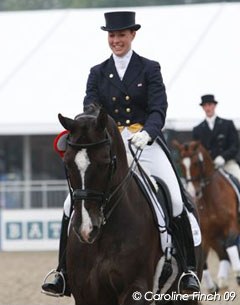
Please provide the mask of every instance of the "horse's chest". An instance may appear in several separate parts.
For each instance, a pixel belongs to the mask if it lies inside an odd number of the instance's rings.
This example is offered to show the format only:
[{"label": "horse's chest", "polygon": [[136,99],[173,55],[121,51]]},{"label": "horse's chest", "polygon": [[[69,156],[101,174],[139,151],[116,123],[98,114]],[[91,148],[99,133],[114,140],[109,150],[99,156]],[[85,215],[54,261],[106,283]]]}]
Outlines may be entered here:
[{"label": "horse's chest", "polygon": [[124,271],[124,266],[117,261],[113,259],[109,258],[102,260],[100,259],[95,261],[95,263],[90,266],[88,270],[86,269],[84,274],[80,275],[85,279],[83,286],[83,290],[88,292],[88,294],[92,300],[92,304],[101,304],[100,300],[104,300],[104,301],[108,300],[108,304],[115,304],[112,299],[112,295],[116,295],[122,291],[124,287],[125,278]]}]

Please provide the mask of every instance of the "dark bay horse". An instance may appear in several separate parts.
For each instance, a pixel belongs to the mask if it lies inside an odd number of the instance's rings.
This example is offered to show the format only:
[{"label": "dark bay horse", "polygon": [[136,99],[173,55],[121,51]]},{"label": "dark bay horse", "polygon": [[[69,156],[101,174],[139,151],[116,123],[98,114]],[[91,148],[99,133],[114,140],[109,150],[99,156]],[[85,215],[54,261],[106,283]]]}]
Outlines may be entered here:
[{"label": "dark bay horse", "polygon": [[[67,251],[67,267],[69,283],[76,305],[146,305],[153,302],[148,299],[144,298],[144,294],[149,291],[153,293],[159,277],[154,280],[156,269],[162,266],[158,264],[164,257],[160,244],[158,230],[150,207],[146,199],[129,170],[124,144],[119,131],[114,121],[101,109],[97,114],[85,112],[74,119],[66,118],[59,114],[59,119],[64,128],[69,131],[68,145],[64,157],[64,162],[66,166],[72,191],[73,210],[70,224]],[[177,285],[180,274],[176,273],[166,293],[177,292]],[[198,304],[198,301],[175,301],[168,297],[168,301],[155,304]]]},{"label": "dark bay horse", "polygon": [[238,283],[240,286],[239,254],[237,248],[237,244],[239,237],[238,208],[238,199],[235,191],[233,187],[221,170],[216,170],[209,153],[198,141],[192,141],[182,144],[173,140],[173,146],[179,151],[182,174],[186,181],[186,188],[190,194],[194,197],[197,204],[200,217],[200,225],[202,233],[204,251],[207,257],[210,248],[214,249],[218,256],[220,261],[220,265],[218,282],[219,288],[225,288],[227,285],[227,270],[224,271],[223,268],[228,268],[228,259],[231,263]]}]

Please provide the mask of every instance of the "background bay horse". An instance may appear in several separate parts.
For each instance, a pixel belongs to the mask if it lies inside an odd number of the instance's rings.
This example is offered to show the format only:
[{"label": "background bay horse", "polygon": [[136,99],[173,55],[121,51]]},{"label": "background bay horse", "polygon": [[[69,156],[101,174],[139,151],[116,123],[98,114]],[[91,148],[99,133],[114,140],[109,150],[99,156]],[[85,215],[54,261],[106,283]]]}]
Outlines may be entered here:
[{"label": "background bay horse", "polygon": [[194,198],[197,204],[200,217],[200,225],[202,233],[204,251],[207,257],[210,248],[215,249],[220,261],[218,277],[218,284],[221,289],[227,287],[227,279],[229,264],[228,260],[230,259],[238,284],[240,285],[240,269],[239,251],[236,246],[239,235],[238,210],[238,199],[233,187],[220,171],[215,169],[209,153],[198,141],[193,141],[182,144],[174,140],[173,145],[179,151],[182,174],[186,181],[186,189]]},{"label": "background bay horse", "polygon": [[[67,267],[69,283],[76,305],[130,305],[134,304],[143,305],[152,303],[142,298],[137,301],[133,299],[133,294],[136,290],[143,295],[148,291],[153,291],[158,283],[158,277],[154,280],[155,272],[159,260],[164,258],[163,252],[160,246],[159,235],[150,207],[145,197],[132,176],[128,166],[125,148],[119,131],[114,121],[101,109],[98,113],[83,113],[73,120],[59,115],[60,122],[69,132],[68,145],[64,157],[64,162],[66,166],[72,191],[73,207],[67,250]],[[179,275],[175,274],[172,281],[173,285],[169,285],[168,292],[177,291],[177,283]],[[198,304],[198,302],[171,302],[167,304]],[[157,267],[161,269],[161,264]]]}]

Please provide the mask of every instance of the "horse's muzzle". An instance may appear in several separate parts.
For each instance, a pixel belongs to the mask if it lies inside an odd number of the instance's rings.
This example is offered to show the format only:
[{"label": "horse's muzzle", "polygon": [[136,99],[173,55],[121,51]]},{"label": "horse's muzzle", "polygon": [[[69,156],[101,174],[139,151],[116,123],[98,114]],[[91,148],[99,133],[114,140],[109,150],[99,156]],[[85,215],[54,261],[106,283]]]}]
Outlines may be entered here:
[{"label": "horse's muzzle", "polygon": [[83,226],[83,224],[78,228],[75,227],[77,226],[73,226],[73,230],[74,232],[77,236],[80,242],[90,244],[95,242],[99,236],[101,232],[101,228],[103,223],[103,221],[101,217],[97,217],[99,218],[94,218],[91,224],[88,225],[90,226]]},{"label": "horse's muzzle", "polygon": [[75,228],[73,228],[74,232],[77,236],[80,242],[82,243],[86,243],[91,244],[95,242],[99,236],[100,234],[101,229],[95,226],[93,226],[91,232],[87,234],[85,231],[81,231],[81,229],[79,233]]}]

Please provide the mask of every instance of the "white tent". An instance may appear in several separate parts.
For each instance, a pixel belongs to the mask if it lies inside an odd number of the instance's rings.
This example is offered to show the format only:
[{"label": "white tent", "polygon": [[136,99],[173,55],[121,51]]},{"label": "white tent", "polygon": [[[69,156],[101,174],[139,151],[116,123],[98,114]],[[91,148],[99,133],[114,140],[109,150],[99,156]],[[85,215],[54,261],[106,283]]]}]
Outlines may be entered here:
[{"label": "white tent", "polygon": [[[117,10],[116,9],[87,9],[0,13],[0,134],[40,134],[55,133],[62,129],[57,119],[58,112],[71,118],[82,111],[82,102],[85,92],[85,86],[90,67],[104,60],[110,56],[110,51],[107,44],[107,34],[99,28],[105,23],[103,15],[105,11]],[[202,94],[213,93],[219,102],[218,109],[218,115],[233,119],[236,125],[240,129],[240,92],[239,88],[240,72],[240,41],[239,37],[240,21],[240,3],[219,3],[217,4],[120,8],[119,9],[136,10],[137,22],[142,25],[133,44],[133,49],[141,55],[159,61],[161,65],[163,77],[167,90],[169,105],[166,127],[185,130],[190,129],[203,118],[202,108],[198,106]]]}]

